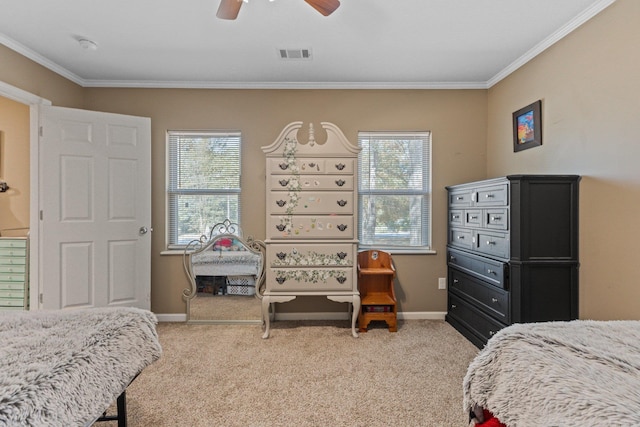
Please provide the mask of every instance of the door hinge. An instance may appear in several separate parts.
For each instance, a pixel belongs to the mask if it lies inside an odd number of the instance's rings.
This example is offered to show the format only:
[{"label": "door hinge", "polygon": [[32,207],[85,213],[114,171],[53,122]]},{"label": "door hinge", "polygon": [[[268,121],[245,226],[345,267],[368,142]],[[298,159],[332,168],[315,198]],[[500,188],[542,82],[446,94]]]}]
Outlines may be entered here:
[{"label": "door hinge", "polygon": [[43,304],[43,293],[40,293],[39,296],[39,303],[42,304]]},{"label": "door hinge", "polygon": [[42,137],[43,135],[43,126],[39,126],[39,136]]},{"label": "door hinge", "polygon": [[43,219],[43,210],[40,210],[39,213],[39,218],[41,222]]}]

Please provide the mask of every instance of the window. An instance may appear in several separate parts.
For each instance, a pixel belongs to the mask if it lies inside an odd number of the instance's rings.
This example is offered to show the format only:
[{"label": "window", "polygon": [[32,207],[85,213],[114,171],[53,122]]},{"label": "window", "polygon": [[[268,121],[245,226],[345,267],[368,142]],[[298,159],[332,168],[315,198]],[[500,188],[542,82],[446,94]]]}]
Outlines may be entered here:
[{"label": "window", "polygon": [[361,149],[359,156],[359,233],[360,247],[364,249],[376,248],[399,252],[404,251],[413,251],[417,252],[430,250],[431,242],[431,132],[360,132],[358,138]]},{"label": "window", "polygon": [[202,131],[198,132],[184,131],[168,131],[168,138],[168,245],[170,249],[183,246],[209,232],[212,226],[227,219],[233,222],[239,223],[240,215],[240,154],[241,136],[239,132]]}]

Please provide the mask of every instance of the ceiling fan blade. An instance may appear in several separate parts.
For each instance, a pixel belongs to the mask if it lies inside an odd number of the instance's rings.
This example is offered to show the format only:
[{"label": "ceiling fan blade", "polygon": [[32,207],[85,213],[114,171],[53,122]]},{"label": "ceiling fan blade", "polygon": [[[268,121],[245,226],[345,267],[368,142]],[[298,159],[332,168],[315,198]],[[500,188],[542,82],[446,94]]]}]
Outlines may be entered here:
[{"label": "ceiling fan blade", "polygon": [[231,20],[235,20],[237,17],[241,6],[243,2],[242,0],[221,0],[216,16],[221,19]]},{"label": "ceiling fan blade", "polygon": [[336,10],[340,5],[340,0],[306,0],[304,1],[310,5],[324,16],[328,16]]}]

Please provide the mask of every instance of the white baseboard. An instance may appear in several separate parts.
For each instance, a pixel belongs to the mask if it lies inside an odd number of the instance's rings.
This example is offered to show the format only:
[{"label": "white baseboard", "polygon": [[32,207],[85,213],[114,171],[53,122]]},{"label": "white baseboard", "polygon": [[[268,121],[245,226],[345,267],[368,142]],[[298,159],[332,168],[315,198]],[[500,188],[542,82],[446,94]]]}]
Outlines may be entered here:
[{"label": "white baseboard", "polygon": [[[345,312],[302,312],[298,313],[276,313],[275,320],[350,320],[350,314]],[[400,312],[396,314],[399,320],[444,320],[447,312]],[[186,322],[186,314],[173,313],[167,314],[155,314],[159,322]]]},{"label": "white baseboard", "polygon": [[158,320],[158,322],[186,322],[186,312],[185,314],[177,313],[171,313],[169,314],[156,314],[156,316]]},{"label": "white baseboard", "polygon": [[[350,314],[342,312],[302,313],[280,313],[276,312],[275,316],[276,320],[350,320]],[[446,312],[398,312],[396,317],[400,320],[444,320],[445,318]]]}]

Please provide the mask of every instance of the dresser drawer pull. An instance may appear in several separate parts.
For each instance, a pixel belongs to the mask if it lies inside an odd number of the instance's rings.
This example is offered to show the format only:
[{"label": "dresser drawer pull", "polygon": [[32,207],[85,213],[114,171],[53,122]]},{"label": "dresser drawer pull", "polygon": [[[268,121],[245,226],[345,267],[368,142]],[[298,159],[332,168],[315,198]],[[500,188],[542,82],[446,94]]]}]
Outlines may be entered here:
[{"label": "dresser drawer pull", "polygon": [[458,219],[461,217],[458,215],[453,215],[452,218],[454,219]]},{"label": "dresser drawer pull", "polygon": [[348,278],[340,276],[342,277],[337,277],[336,279],[340,284],[344,284]]},{"label": "dresser drawer pull", "polygon": [[497,216],[494,216],[490,218],[492,222],[493,221],[497,221],[502,219],[501,218],[500,216],[495,217]]},{"label": "dresser drawer pull", "polygon": [[348,226],[344,224],[341,224],[336,227],[342,232],[345,231],[348,227]]},{"label": "dresser drawer pull", "polygon": [[494,198],[495,196],[493,194],[489,193],[490,194],[486,194],[485,197],[488,198]]},{"label": "dresser drawer pull", "polygon": [[452,304],[451,307],[451,309],[455,309],[458,307],[454,304]]},{"label": "dresser drawer pull", "polygon": [[276,253],[277,258],[281,260],[284,260],[286,257],[286,253],[282,252],[277,252],[279,253]]},{"label": "dresser drawer pull", "polygon": [[347,182],[344,180],[340,179],[335,181],[336,185],[340,187],[345,186],[343,185]]},{"label": "dresser drawer pull", "polygon": [[341,172],[346,166],[347,165],[340,163],[336,164],[335,165],[336,169],[340,170]]},{"label": "dresser drawer pull", "polygon": [[459,283],[459,280],[457,279],[453,279],[453,283],[455,284]]},{"label": "dresser drawer pull", "polygon": [[456,199],[458,201],[464,200],[464,196],[457,196]]},{"label": "dresser drawer pull", "polygon": [[342,260],[346,258],[348,254],[344,252],[340,252],[336,253],[336,256],[340,259]]},{"label": "dresser drawer pull", "polygon": [[498,301],[499,300],[494,297],[491,298],[492,303],[497,303]]},{"label": "dresser drawer pull", "polygon": [[285,206],[287,202],[284,200],[277,200],[276,203],[279,207],[283,207]]},{"label": "dresser drawer pull", "polygon": [[279,284],[283,284],[286,280],[286,278],[284,277],[279,277],[281,276],[275,278],[277,279],[275,279]]},{"label": "dresser drawer pull", "polygon": [[280,224],[276,225],[277,230],[281,232],[285,230],[286,229],[286,225],[284,224]]},{"label": "dresser drawer pull", "polygon": [[486,244],[489,245],[496,245],[496,242],[494,241],[487,241]]},{"label": "dresser drawer pull", "polygon": [[283,179],[279,181],[279,183],[282,187],[286,187],[289,183],[289,180],[287,179]]},{"label": "dresser drawer pull", "polygon": [[489,335],[492,336],[496,334],[496,332],[494,331],[489,331]]},{"label": "dresser drawer pull", "polygon": [[285,163],[280,163],[279,166],[281,170],[287,170],[289,168],[289,164]]},{"label": "dresser drawer pull", "polygon": [[340,207],[343,207],[347,205],[347,201],[345,200],[340,200],[336,202]]},{"label": "dresser drawer pull", "polygon": [[452,255],[450,257],[450,261],[455,261],[456,259],[456,257]]},{"label": "dresser drawer pull", "polygon": [[316,167],[316,163],[314,162],[310,162],[309,165],[309,167],[313,168]]},{"label": "dresser drawer pull", "polygon": [[496,274],[496,273],[495,271],[491,269],[487,269],[487,274]]},{"label": "dresser drawer pull", "polygon": [[465,238],[464,235],[460,235],[456,236],[457,239],[462,240]]}]

